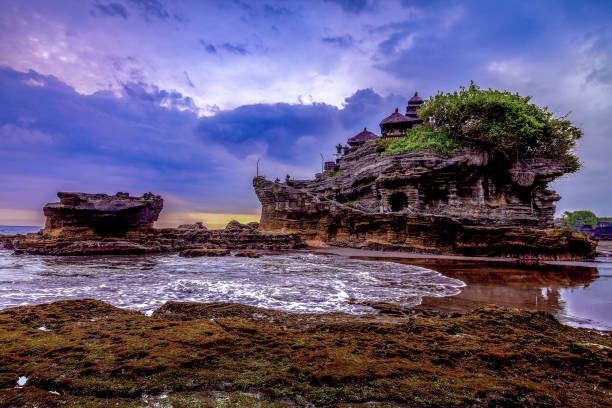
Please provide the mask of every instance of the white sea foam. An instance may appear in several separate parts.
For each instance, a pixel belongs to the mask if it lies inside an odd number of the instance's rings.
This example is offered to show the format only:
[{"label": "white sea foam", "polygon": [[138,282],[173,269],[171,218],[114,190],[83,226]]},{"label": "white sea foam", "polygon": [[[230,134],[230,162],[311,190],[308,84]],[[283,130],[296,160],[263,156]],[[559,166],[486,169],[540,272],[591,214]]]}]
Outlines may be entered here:
[{"label": "white sea foam", "polygon": [[361,314],[372,310],[357,303],[365,301],[389,302],[409,306],[419,305],[422,296],[450,296],[458,294],[464,285],[462,281],[446,277],[435,271],[421,267],[392,263],[354,260],[336,256],[295,253],[250,259],[232,257],[214,258],[182,258],[176,255],[118,256],[96,257],[17,257],[0,252],[0,308],[56,301],[62,299],[93,298],[103,300],[117,306],[138,310],[148,314],[168,300],[200,302],[224,301],[297,312],[333,312],[338,311]]}]

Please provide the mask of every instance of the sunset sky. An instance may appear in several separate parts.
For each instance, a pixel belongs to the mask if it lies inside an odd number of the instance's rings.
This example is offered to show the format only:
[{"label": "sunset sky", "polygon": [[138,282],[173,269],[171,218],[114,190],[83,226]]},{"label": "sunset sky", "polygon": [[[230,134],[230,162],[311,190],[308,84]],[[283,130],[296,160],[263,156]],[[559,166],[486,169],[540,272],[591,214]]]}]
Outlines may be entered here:
[{"label": "sunset sky", "polygon": [[612,1],[414,1],[392,0],[261,1],[65,0],[0,0],[0,225],[41,225],[43,203],[56,201],[56,191],[160,193],[166,202],[161,225],[201,220],[216,225],[232,218],[256,219],[260,206],[250,184],[260,158],[260,172],[269,177],[311,178],[320,168],[320,152],[330,159],[334,146],[366,127],[379,133],[378,123],[417,91],[425,98],[439,91],[453,91],[473,80],[483,88],[505,89],[533,96],[533,101],[569,118],[585,131],[578,150],[584,169],[551,185],[563,196],[557,210],[590,209],[603,216],[612,214]]}]

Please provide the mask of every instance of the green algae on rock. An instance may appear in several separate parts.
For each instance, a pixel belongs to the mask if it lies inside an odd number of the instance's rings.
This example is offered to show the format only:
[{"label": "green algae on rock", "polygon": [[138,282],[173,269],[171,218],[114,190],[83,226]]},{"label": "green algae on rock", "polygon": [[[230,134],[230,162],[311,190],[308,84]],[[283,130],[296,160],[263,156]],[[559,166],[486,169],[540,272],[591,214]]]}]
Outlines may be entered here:
[{"label": "green algae on rock", "polygon": [[[161,406],[259,406],[266,407],[293,406],[604,406],[609,403],[612,377],[612,339],[608,336],[562,325],[547,313],[487,306],[453,318],[372,315],[356,316],[341,314],[299,315],[234,304],[168,303],[150,317],[93,300],[78,300],[0,310],[0,406],[145,406],[152,401]],[[24,375],[28,380],[22,388],[16,387],[16,380]]]}]

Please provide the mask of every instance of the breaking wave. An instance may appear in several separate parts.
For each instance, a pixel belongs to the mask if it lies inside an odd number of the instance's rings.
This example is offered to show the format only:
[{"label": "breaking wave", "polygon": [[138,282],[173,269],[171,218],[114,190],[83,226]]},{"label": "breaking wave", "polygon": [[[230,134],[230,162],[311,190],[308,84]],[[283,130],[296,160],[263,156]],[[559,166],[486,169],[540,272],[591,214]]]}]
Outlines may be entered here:
[{"label": "breaking wave", "polygon": [[393,263],[356,260],[330,255],[318,255],[298,252],[263,257],[256,259],[232,257],[200,258],[182,258],[175,254],[79,257],[13,256],[10,251],[0,251],[0,308],[46,303],[64,299],[95,298],[120,307],[150,313],[168,300],[199,302],[225,301],[293,312],[344,312],[354,314],[368,313],[373,310],[357,303],[368,301],[393,303],[408,307],[419,305],[423,296],[439,297],[457,295],[465,284],[459,280],[446,277],[435,271],[420,267]]}]

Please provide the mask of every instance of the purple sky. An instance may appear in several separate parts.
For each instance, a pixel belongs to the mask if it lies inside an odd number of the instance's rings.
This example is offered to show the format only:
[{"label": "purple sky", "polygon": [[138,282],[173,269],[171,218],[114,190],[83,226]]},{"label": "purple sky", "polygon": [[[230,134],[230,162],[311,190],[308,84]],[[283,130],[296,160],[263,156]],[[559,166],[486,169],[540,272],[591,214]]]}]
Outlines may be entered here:
[{"label": "purple sky", "polygon": [[0,2],[0,224],[39,223],[41,205],[55,200],[55,191],[158,193],[166,197],[166,214],[173,222],[190,221],[209,213],[254,214],[260,207],[250,185],[258,157],[266,177],[310,177],[320,168],[320,151],[329,158],[334,146],[366,127],[378,131],[378,122],[398,105],[401,109],[416,89],[424,98],[438,91],[452,91],[474,79],[479,86],[506,89],[533,96],[533,101],[563,115],[571,111],[570,118],[586,132],[578,151],[585,165],[582,171],[552,185],[563,197],[557,209],[590,209],[602,215],[612,215],[611,159],[612,155],[612,1],[525,1],[483,2],[364,0],[295,1],[29,0]]}]

